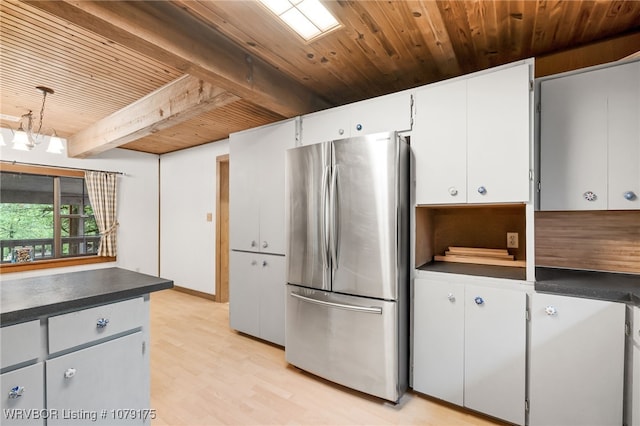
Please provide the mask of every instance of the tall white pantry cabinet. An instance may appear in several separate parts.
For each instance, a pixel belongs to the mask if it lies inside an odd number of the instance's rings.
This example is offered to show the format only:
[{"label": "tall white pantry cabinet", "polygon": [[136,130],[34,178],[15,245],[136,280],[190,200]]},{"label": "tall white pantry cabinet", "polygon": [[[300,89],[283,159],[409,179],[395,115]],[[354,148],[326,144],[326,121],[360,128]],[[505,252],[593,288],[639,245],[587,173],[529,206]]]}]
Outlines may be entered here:
[{"label": "tall white pantry cabinet", "polygon": [[285,229],[284,218],[285,190],[284,161],[286,149],[294,147],[296,142],[297,120],[292,119],[230,135],[230,230],[229,311],[231,328],[280,345],[285,345],[284,315],[285,311]]}]

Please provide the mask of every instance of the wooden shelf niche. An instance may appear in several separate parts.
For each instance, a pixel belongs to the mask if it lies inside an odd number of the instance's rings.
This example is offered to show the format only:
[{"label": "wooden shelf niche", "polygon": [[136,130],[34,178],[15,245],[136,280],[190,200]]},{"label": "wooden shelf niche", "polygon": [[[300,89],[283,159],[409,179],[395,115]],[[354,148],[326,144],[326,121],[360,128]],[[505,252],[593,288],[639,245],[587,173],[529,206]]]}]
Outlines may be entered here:
[{"label": "wooden shelf niche", "polygon": [[443,255],[452,247],[463,247],[493,249],[507,249],[507,232],[518,232],[518,248],[509,248],[508,252],[517,261],[517,266],[522,266],[522,262],[526,261],[526,216],[524,203],[515,205],[465,206],[417,206],[415,213],[416,236],[415,241],[415,268],[434,262],[434,257]]}]

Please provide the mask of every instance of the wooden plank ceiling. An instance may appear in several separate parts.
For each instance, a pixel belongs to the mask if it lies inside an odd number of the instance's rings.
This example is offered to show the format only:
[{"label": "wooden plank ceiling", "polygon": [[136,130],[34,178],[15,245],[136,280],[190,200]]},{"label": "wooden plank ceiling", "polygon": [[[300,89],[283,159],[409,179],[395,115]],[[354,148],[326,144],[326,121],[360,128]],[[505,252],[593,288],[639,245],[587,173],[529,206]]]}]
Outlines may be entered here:
[{"label": "wooden plank ceiling", "polygon": [[[332,106],[340,105],[413,87],[529,57],[536,57],[630,32],[640,31],[640,1],[577,0],[573,1],[490,0],[412,1],[323,1],[343,25],[338,30],[307,44],[279,24],[257,1],[204,1],[182,0],[158,2],[34,1],[3,0],[0,4],[0,114],[17,117],[32,109],[38,117],[42,98],[35,86],[48,86],[56,91],[47,98],[43,128],[55,128],[58,134],[69,139],[69,151],[79,158],[118,146],[139,151],[160,154],[226,138],[230,133]],[[216,101],[174,92],[168,98],[166,86],[187,74],[191,75],[198,87],[210,87]],[[132,105],[144,97],[161,124],[138,125],[139,119],[131,116]],[[127,134],[96,140],[105,127],[123,129]],[[2,118],[0,125],[16,128],[16,122]],[[176,103],[182,103],[181,109],[171,110]]]}]

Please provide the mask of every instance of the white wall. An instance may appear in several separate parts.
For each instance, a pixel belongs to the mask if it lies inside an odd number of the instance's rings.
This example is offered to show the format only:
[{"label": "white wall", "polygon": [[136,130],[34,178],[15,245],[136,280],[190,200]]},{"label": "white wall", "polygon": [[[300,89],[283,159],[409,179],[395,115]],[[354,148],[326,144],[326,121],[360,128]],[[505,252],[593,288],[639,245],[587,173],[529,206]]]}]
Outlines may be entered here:
[{"label": "white wall", "polygon": [[[66,157],[66,151],[60,155],[46,153],[47,140],[29,152],[17,151],[8,146],[0,147],[0,159],[4,161],[13,161],[36,164],[97,170],[122,172],[126,175],[118,177],[118,201],[117,212],[119,224],[117,261],[113,262],[22,272],[0,274],[0,280],[12,279],[107,267],[118,267],[157,276],[159,268],[158,260],[159,244],[159,205],[158,201],[159,183],[159,156],[122,149],[114,149],[88,159],[74,159]],[[0,129],[6,141],[10,141],[12,136],[8,129]]]},{"label": "white wall", "polygon": [[[209,294],[215,294],[216,186],[216,156],[228,154],[229,150],[228,140],[221,141],[162,155],[160,162],[161,177],[160,188],[160,201],[161,217],[160,222],[161,240],[160,261],[161,265],[160,274],[163,278],[174,280],[175,285]],[[207,213],[211,213],[213,221],[207,222]]]}]

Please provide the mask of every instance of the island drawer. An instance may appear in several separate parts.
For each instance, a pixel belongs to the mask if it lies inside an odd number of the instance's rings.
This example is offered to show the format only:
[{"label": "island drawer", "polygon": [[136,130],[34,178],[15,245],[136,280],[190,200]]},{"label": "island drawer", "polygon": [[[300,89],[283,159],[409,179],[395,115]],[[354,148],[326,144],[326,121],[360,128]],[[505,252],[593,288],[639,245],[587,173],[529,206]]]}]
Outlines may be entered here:
[{"label": "island drawer", "polygon": [[142,297],[99,306],[56,316],[50,317],[48,321],[49,353],[53,354],[63,350],[87,344],[97,340],[142,327],[145,321],[147,312]]},{"label": "island drawer", "polygon": [[31,321],[0,328],[1,356],[0,361],[0,368],[4,369],[11,366],[33,360],[38,358],[41,345],[40,330],[40,320]]}]

